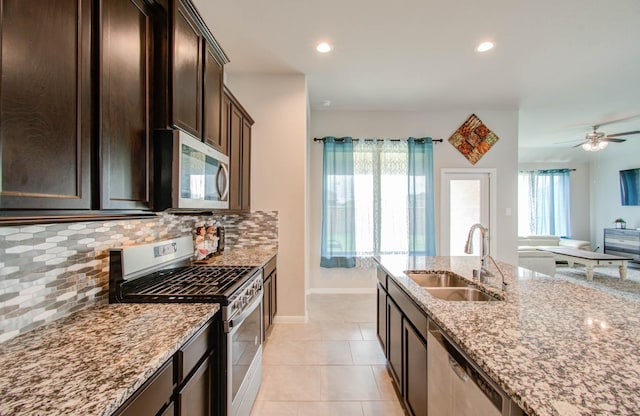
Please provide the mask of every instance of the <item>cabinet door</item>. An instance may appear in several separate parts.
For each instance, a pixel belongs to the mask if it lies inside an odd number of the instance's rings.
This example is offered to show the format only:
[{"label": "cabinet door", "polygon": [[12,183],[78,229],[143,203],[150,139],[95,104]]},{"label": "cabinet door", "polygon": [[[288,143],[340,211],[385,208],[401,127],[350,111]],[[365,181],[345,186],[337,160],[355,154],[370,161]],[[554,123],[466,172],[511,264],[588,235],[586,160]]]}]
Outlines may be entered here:
[{"label": "cabinet door", "polygon": [[242,135],[242,165],[241,170],[242,174],[241,179],[241,185],[242,189],[241,196],[241,209],[246,210],[250,210],[250,196],[251,174],[250,170],[251,164],[251,124],[245,119],[243,120]]},{"label": "cabinet door", "polygon": [[229,164],[230,176],[230,188],[229,197],[230,209],[234,209],[238,210],[242,208],[242,158],[242,133],[243,117],[241,112],[235,105],[231,104],[230,110],[229,129],[229,153],[230,160]]},{"label": "cabinet door", "polygon": [[0,4],[1,71],[0,88],[0,208],[19,209],[87,209],[91,207],[91,57],[91,28],[92,2],[88,0],[47,1],[33,0],[4,0]]},{"label": "cabinet door", "polygon": [[388,357],[387,350],[387,321],[386,308],[387,310],[386,301],[387,295],[385,291],[379,283],[377,286],[377,320],[376,324],[377,328],[377,336],[382,348],[385,357]]},{"label": "cabinet door", "polygon": [[405,361],[404,372],[405,376],[404,391],[404,395],[406,404],[411,413],[416,416],[427,416],[427,344],[411,325],[405,319],[404,324],[404,343]]},{"label": "cabinet door", "polygon": [[142,0],[108,0],[101,3],[101,58],[100,109],[101,209],[148,209],[150,205],[150,156],[151,112],[150,86],[152,61],[151,51],[153,27],[150,7]]},{"label": "cabinet door", "polygon": [[273,325],[277,311],[277,269],[272,274],[270,305],[270,320]]},{"label": "cabinet door", "polygon": [[203,99],[204,103],[203,111],[204,133],[204,141],[208,144],[214,147],[223,153],[228,155],[227,141],[223,136],[221,128],[221,113],[223,81],[223,67],[216,59],[213,48],[207,42],[206,47],[204,66],[204,95]]},{"label": "cabinet door", "polygon": [[176,401],[180,416],[207,416],[211,414],[211,369],[209,359],[206,359],[200,366],[189,380],[178,392]]},{"label": "cabinet door", "polygon": [[202,136],[202,75],[203,37],[190,13],[181,0],[175,0],[173,27],[173,52],[172,79],[172,114],[173,124],[199,138]]},{"label": "cabinet door", "polygon": [[387,347],[388,351],[388,360],[392,374],[400,391],[403,391],[402,382],[403,378],[402,367],[402,346],[403,330],[402,326],[403,317],[402,313],[391,298],[387,297],[387,311],[388,333],[388,343]]},{"label": "cabinet door", "polygon": [[263,282],[263,340],[266,340],[267,335],[271,325],[271,302],[272,282],[271,275]]}]

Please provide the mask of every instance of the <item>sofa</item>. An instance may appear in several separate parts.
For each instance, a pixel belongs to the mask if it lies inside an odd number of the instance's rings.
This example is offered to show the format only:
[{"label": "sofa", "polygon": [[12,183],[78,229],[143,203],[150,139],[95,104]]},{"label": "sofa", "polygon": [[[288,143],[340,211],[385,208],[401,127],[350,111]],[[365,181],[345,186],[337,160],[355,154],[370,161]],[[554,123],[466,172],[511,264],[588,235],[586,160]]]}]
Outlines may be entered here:
[{"label": "sofa", "polygon": [[548,246],[555,246],[571,248],[582,250],[592,251],[591,243],[588,241],[564,238],[547,235],[536,236],[518,237],[518,265],[525,268],[552,276],[555,275],[556,262],[553,253],[537,250],[537,247]]}]

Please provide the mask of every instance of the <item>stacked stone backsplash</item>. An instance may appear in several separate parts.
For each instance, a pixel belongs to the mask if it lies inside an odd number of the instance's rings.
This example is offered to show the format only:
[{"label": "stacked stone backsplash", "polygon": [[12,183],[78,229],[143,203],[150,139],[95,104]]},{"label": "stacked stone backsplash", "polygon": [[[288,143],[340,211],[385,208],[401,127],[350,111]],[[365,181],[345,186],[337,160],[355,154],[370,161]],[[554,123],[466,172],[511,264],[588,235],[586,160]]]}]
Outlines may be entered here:
[{"label": "stacked stone backsplash", "polygon": [[109,248],[161,240],[193,233],[196,222],[216,223],[225,226],[226,238],[226,249],[241,248],[278,248],[278,212],[256,212],[207,216],[190,216],[162,213],[147,219],[100,221],[21,226],[0,226],[0,342],[4,341],[93,304],[108,302],[108,252]]}]

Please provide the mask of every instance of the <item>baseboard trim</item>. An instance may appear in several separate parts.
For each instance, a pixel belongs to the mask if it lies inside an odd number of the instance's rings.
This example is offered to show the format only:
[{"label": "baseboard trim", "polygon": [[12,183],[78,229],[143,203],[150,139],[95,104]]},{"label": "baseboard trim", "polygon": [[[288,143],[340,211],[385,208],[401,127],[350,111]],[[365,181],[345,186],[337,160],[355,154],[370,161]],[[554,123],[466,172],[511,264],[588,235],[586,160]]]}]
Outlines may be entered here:
[{"label": "baseboard trim", "polygon": [[276,315],[274,318],[274,323],[279,324],[292,324],[290,323],[300,324],[307,323],[308,319],[307,315],[301,316],[286,316]]},{"label": "baseboard trim", "polygon": [[376,293],[376,287],[370,288],[311,288],[306,290],[306,295],[315,294],[372,294]]}]

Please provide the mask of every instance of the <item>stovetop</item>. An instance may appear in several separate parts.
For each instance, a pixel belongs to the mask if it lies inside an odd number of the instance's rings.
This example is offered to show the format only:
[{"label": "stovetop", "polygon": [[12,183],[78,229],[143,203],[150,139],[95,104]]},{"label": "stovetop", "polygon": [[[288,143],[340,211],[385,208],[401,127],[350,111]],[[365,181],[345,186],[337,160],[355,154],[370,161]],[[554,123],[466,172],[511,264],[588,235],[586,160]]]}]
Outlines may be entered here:
[{"label": "stovetop", "polygon": [[136,299],[150,301],[173,301],[177,300],[184,301],[219,302],[223,303],[251,276],[257,271],[258,267],[240,266],[187,266],[159,271],[144,277],[122,283],[121,292],[124,297],[130,300]]}]

